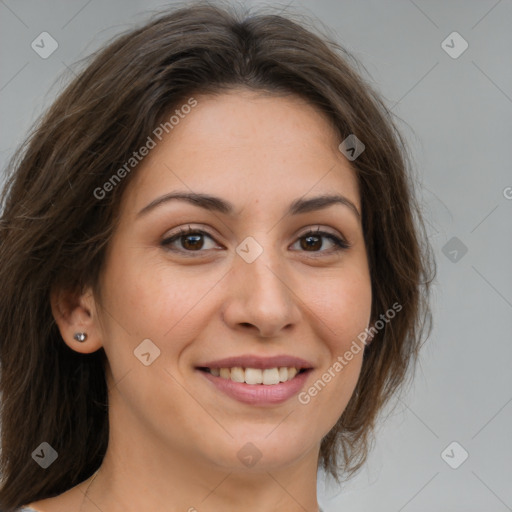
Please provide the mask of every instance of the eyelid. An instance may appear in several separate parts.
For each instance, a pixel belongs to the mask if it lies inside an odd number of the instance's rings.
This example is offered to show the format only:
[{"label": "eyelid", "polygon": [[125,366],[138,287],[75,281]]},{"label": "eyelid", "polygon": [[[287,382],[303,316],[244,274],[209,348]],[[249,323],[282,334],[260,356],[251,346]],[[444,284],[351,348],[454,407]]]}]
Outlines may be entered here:
[{"label": "eyelid", "polygon": [[316,234],[316,233],[320,234],[333,236],[343,241],[348,245],[352,245],[344,235],[337,231],[331,231],[331,228],[317,226],[313,228],[311,227],[305,228],[303,232],[300,232],[297,238],[300,238],[310,234]]},{"label": "eyelid", "polygon": [[[311,227],[305,228],[303,232],[298,234],[292,245],[296,244],[301,239],[307,236],[317,236],[321,238],[328,238],[335,245],[335,249],[315,251],[296,251],[305,253],[310,257],[315,257],[335,253],[346,250],[352,247],[352,243],[348,241],[346,237],[339,233],[334,233],[317,225],[316,229]],[[182,249],[173,249],[169,248],[170,244],[180,240],[179,239],[188,235],[198,234],[209,238],[217,244],[222,245],[217,242],[216,235],[211,234],[208,230],[200,227],[192,227],[189,224],[187,228],[181,226],[174,232],[164,237],[161,242],[161,245],[171,252],[184,254],[191,257],[199,256],[204,253],[214,249],[200,250],[194,251]]]},{"label": "eyelid", "polygon": [[308,251],[301,251],[315,258],[315,254],[328,254],[337,253],[341,251],[346,250],[352,247],[352,243],[348,241],[346,237],[338,233],[333,233],[329,231],[324,228],[317,227],[317,229],[308,228],[306,231],[298,235],[296,240],[293,244],[297,243],[300,239],[309,236],[317,236],[322,238],[326,238],[330,239],[333,244],[338,248],[334,250],[312,251],[310,254]]},{"label": "eyelid", "polygon": [[[182,237],[193,234],[199,234],[208,237],[218,245],[222,245],[216,240],[216,236],[205,229],[200,227],[192,227],[188,224],[186,228],[182,226],[178,228],[174,231],[164,237],[160,243],[162,246],[167,247],[171,242],[178,241]],[[181,249],[167,249],[172,252],[187,253],[187,254],[207,252],[203,250],[197,251],[188,251]]]}]

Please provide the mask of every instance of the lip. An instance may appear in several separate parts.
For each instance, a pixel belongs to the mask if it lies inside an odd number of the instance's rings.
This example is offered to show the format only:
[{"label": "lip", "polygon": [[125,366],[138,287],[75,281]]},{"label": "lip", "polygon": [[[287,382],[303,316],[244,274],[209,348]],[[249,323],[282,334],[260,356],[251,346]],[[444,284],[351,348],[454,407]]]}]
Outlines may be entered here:
[{"label": "lip", "polygon": [[[235,382],[229,379],[215,376],[207,372],[197,369],[195,370],[205,378],[219,390],[228,396],[240,402],[256,406],[267,406],[279,404],[285,402],[298,393],[304,386],[305,382],[312,370],[311,368],[301,373],[297,374],[292,380],[273,385],[268,385],[258,384],[254,385]],[[227,360],[222,360],[223,364]]]},{"label": "lip", "polygon": [[197,365],[196,368],[231,368],[236,367],[262,369],[267,369],[279,367],[294,367],[298,369],[313,369],[313,364],[303,359],[294,356],[286,355],[278,355],[270,357],[265,357],[254,355],[243,355],[241,356],[235,356],[207,362]]}]

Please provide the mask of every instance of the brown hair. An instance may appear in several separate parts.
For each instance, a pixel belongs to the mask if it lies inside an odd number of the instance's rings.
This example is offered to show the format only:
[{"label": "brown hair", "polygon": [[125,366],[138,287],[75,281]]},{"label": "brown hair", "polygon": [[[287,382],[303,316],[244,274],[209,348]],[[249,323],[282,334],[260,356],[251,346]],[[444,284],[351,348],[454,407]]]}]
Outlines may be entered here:
[{"label": "brown hair", "polygon": [[[105,376],[106,355],[103,349],[87,356],[73,351],[63,341],[51,312],[49,295],[57,286],[79,291],[90,285],[96,291],[107,245],[113,233],[122,194],[136,170],[129,174],[100,201],[93,192],[107,182],[172,110],[193,94],[219,93],[237,87],[273,93],[300,95],[327,115],[342,140],[354,133],[367,147],[353,163],[361,193],[363,228],[369,259],[373,297],[371,317],[375,320],[397,302],[403,309],[376,334],[371,344],[366,346],[361,373],[356,390],[338,422],[322,441],[319,464],[339,481],[340,468],[350,477],[366,460],[377,415],[414,369],[424,332],[431,329],[428,295],[435,269],[414,189],[407,150],[390,112],[373,89],[353,67],[359,63],[328,36],[316,33],[304,18],[300,22],[272,13],[242,14],[233,9],[201,2],[160,13],[141,27],[125,33],[98,52],[51,106],[10,163],[8,179],[1,198],[3,210],[0,222],[0,273],[1,455],[2,487],[0,491],[0,508],[6,512],[25,503],[61,494],[89,477],[100,466],[108,444],[108,393]],[[32,452],[45,440],[58,452],[58,462],[43,470],[32,458]]]}]

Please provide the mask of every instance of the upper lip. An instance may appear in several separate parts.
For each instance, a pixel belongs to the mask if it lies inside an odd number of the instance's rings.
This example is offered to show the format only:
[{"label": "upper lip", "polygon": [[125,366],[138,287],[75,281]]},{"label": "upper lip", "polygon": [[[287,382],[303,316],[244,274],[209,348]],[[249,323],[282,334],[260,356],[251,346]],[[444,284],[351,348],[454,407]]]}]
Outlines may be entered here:
[{"label": "upper lip", "polygon": [[314,368],[312,364],[304,359],[288,355],[276,355],[278,356],[265,357],[253,355],[244,355],[240,356],[235,356],[207,362],[201,364],[196,367],[201,368],[230,368],[237,367],[261,369],[267,369],[279,367],[294,367],[298,369],[309,369]]}]

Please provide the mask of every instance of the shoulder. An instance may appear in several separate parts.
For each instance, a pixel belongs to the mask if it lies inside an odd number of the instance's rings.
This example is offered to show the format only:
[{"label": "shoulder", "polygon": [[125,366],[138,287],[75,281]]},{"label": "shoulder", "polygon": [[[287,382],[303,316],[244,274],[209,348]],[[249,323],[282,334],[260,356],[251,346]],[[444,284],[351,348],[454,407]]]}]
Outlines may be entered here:
[{"label": "shoulder", "polygon": [[67,499],[64,503],[61,497],[54,497],[56,498],[51,498],[33,502],[15,510],[15,512],[70,512],[75,510],[79,510],[79,507],[76,507],[76,504],[71,504]]},{"label": "shoulder", "polygon": [[84,498],[84,492],[81,488],[86,486],[94,475],[93,475],[88,479],[81,483],[59,495],[50,498],[46,498],[29,503],[14,512],[79,512]]},{"label": "shoulder", "polygon": [[79,510],[79,502],[75,499],[71,499],[71,496],[67,493],[65,493],[56,497],[39,500],[26,505],[16,510],[15,512],[70,512]]}]

